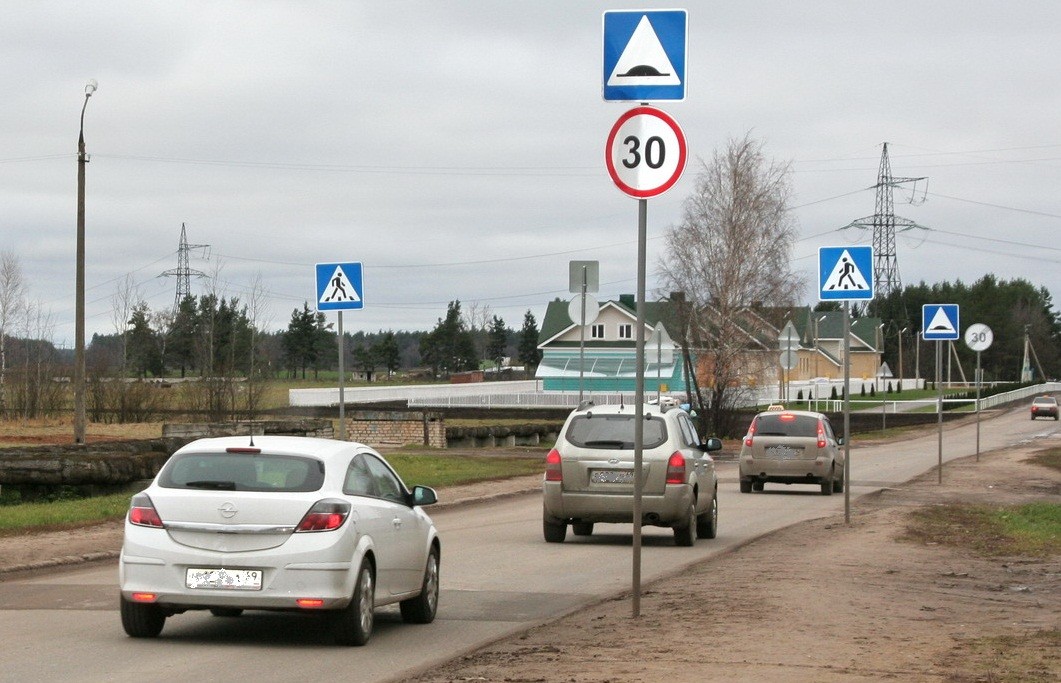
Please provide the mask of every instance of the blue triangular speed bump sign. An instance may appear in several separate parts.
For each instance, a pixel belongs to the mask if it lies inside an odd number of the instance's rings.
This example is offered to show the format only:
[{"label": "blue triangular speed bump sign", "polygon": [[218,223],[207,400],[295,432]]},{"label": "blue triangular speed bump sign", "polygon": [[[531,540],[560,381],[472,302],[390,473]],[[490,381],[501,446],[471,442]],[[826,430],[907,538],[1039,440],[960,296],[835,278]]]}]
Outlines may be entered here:
[{"label": "blue triangular speed bump sign", "polygon": [[959,304],[924,304],[922,308],[922,338],[927,341],[938,340],[945,340],[950,341],[959,339]]}]

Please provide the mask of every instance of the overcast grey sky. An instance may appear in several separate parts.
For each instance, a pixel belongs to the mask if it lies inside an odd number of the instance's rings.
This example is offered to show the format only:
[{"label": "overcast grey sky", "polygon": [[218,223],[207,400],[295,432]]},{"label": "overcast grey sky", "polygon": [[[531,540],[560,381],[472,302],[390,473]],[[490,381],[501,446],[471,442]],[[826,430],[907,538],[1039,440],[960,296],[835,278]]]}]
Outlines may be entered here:
[{"label": "overcast grey sky", "polygon": [[[529,308],[540,324],[547,300],[567,295],[568,260],[600,260],[602,300],[635,291],[637,204],[615,188],[604,166],[604,145],[612,124],[630,105],[601,100],[601,13],[611,9],[685,7],[690,15],[686,101],[659,104],[683,126],[693,159],[680,183],[648,204],[649,263],[657,262],[665,228],[678,222],[699,165],[729,138],[752,132],[774,159],[791,161],[800,239],[795,245],[793,267],[806,273],[806,302],[816,297],[817,247],[871,242],[870,232],[837,229],[872,213],[881,142],[888,142],[894,176],[929,176],[925,203],[911,206],[908,191],[895,192],[895,213],[932,229],[900,234],[897,249],[903,283],[1023,277],[1061,298],[1061,4],[1053,0],[997,2],[577,2],[572,0],[365,2],[155,2],[107,0],[74,2],[7,2],[0,28],[0,70],[5,88],[0,120],[0,248],[19,255],[30,294],[52,314],[56,343],[73,347],[77,132],[85,82],[99,80],[87,110],[87,332],[113,333],[110,299],[128,274],[154,310],[172,305],[176,282],[159,274],[176,266],[181,223],[191,243],[211,246],[191,253],[191,268],[217,275],[222,292],[245,299],[257,273],[269,291],[268,329],[285,329],[293,309],[314,298],[314,263],[357,261],[364,263],[365,309],[344,315],[346,330],[430,330],[452,300],[490,309],[517,330]],[[204,292],[205,280],[192,280],[193,293]]]}]

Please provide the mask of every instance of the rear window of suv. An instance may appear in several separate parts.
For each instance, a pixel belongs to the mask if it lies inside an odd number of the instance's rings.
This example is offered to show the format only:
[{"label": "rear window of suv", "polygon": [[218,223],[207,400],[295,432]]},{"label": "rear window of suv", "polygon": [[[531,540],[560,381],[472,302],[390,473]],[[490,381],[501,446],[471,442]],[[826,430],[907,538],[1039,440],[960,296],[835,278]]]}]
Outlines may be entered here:
[{"label": "rear window of suv", "polygon": [[[589,413],[574,417],[569,424],[565,435],[566,441],[577,447],[607,449],[632,450],[635,444],[634,437],[635,419],[634,415],[595,415]],[[643,421],[643,448],[654,448],[664,443],[668,437],[666,423],[658,417],[646,417]]]},{"label": "rear window of suv", "polygon": [[1046,405],[1053,406],[1058,404],[1055,398],[1049,397],[1038,397],[1033,400],[1033,404],[1040,405]]},{"label": "rear window of suv", "polygon": [[188,453],[173,456],[163,469],[158,484],[164,488],[246,491],[306,492],[320,490],[324,479],[324,465],[319,460],[295,456],[241,453]]},{"label": "rear window of suv", "polygon": [[805,415],[797,415],[789,413],[768,413],[757,416],[755,427],[755,436],[813,437],[817,437],[818,418]]}]

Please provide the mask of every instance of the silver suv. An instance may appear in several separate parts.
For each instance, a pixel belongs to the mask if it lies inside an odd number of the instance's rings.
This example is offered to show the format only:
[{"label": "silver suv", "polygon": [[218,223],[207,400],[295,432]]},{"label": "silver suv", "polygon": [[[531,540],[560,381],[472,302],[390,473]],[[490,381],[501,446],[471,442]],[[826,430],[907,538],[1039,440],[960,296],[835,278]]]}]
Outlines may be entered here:
[{"label": "silver suv", "polygon": [[844,479],[844,455],[841,448],[844,439],[836,437],[828,418],[824,414],[806,411],[786,410],[778,406],[754,416],[745,437],[739,458],[740,492],[762,491],[766,482],[813,484],[820,486],[821,494],[826,495],[843,491]]},{"label": "silver suv", "polygon": [[[547,455],[544,482],[543,532],[546,542],[564,542],[569,523],[576,536],[591,536],[595,523],[633,523],[635,406],[596,406],[589,403],[574,411],[567,419],[554,448]],[[691,546],[697,538],[714,538],[717,533],[717,478],[710,452],[721,449],[723,443],[717,438],[701,441],[688,414],[677,407],[645,405],[643,409],[642,484],[642,524],[673,528],[677,546]]]}]

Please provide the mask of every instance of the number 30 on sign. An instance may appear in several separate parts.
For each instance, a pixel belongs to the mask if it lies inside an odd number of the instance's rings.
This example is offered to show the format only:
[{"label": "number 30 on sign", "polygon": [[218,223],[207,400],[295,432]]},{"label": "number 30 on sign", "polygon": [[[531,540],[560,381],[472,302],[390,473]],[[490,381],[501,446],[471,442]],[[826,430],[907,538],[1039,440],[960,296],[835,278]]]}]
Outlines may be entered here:
[{"label": "number 30 on sign", "polygon": [[611,177],[620,190],[631,197],[642,199],[660,195],[672,187],[682,175],[687,162],[687,145],[683,131],[674,119],[665,112],[654,107],[642,106],[628,111],[621,116],[612,128],[608,138],[606,150],[606,164]]}]

